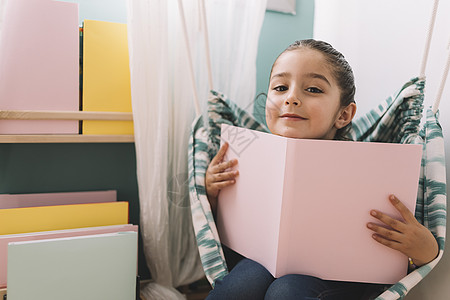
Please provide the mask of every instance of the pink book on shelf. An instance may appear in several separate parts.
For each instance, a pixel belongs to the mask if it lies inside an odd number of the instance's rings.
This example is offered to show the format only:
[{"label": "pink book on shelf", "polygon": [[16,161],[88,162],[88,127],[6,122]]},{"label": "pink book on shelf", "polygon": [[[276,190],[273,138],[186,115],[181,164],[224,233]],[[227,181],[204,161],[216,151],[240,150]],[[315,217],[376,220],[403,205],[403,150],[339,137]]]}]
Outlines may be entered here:
[{"label": "pink book on shelf", "polygon": [[44,193],[22,194],[0,194],[0,209],[17,208],[60,205],[73,204],[98,203],[116,201],[117,199],[117,190],[109,190],[107,191],[72,192],[56,193]]},{"label": "pink book on shelf", "polygon": [[7,256],[8,244],[12,242],[16,242],[51,239],[60,238],[82,236],[108,233],[125,232],[138,232],[138,225],[126,224],[124,225],[119,225],[96,227],[85,228],[66,230],[51,231],[8,235],[0,235],[0,288],[6,287],[7,281]]},{"label": "pink book on shelf", "polygon": [[420,145],[409,145],[339,141],[293,139],[222,124],[222,141],[230,144],[226,159],[238,158],[239,173],[235,185],[222,190],[219,196],[217,226],[222,243],[239,253],[262,264],[276,277],[288,274],[306,274],[329,280],[381,283],[394,283],[406,275],[408,259],[401,253],[383,246],[372,239],[372,233],[366,226],[367,222],[376,222],[369,214],[371,209],[378,209],[400,220],[401,216],[388,201],[389,194],[394,194],[414,213],[418,186],[422,151]]},{"label": "pink book on shelf", "polygon": [[[47,0],[7,0],[4,7],[5,11],[0,38],[0,110],[42,110],[79,111],[79,49],[78,4]],[[0,120],[0,134],[78,134],[78,121],[68,120]]]}]

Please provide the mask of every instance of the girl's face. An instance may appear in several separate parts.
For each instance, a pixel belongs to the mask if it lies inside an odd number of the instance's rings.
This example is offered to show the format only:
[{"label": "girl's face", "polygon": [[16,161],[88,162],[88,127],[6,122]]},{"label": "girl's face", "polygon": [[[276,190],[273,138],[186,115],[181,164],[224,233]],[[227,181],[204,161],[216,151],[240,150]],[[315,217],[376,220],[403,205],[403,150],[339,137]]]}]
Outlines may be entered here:
[{"label": "girl's face", "polygon": [[322,53],[316,50],[301,48],[283,53],[274,64],[269,84],[268,96],[266,106],[266,119],[269,130],[274,134],[286,137],[308,139],[333,139],[338,129],[344,126],[340,120],[343,109],[340,103],[340,90]]}]

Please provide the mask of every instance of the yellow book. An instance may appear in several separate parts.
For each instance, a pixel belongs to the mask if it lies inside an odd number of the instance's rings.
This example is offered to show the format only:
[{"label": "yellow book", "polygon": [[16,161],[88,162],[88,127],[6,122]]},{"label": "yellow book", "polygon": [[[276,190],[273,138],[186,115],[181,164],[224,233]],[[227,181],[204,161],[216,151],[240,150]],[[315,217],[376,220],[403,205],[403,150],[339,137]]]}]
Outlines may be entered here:
[{"label": "yellow book", "polygon": [[97,203],[51,206],[8,209],[0,209],[0,235],[11,234],[18,234],[32,232],[71,229],[89,227],[128,224],[128,202],[117,202]]},{"label": "yellow book", "polygon": [[[132,112],[129,61],[127,33],[127,24],[107,22],[101,21],[85,20],[83,32],[83,91],[82,106],[84,111]],[[83,134],[89,135],[102,134],[118,134],[133,135],[133,121],[83,121]]]}]

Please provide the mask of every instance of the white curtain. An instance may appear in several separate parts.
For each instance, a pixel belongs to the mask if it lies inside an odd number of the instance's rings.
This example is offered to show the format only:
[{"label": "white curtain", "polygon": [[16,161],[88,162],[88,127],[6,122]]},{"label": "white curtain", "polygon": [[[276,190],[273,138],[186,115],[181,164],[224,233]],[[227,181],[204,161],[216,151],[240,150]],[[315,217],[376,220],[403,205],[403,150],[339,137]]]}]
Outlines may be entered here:
[{"label": "white curtain", "polygon": [[[375,107],[389,95],[399,89],[409,79],[419,75],[434,0],[418,0],[414,1],[406,0],[343,0],[339,1],[331,0],[315,0],[314,37],[329,42],[345,55],[354,69],[357,89],[356,100],[358,107],[358,116]],[[425,74],[427,78],[425,93],[425,108],[433,104],[440,84],[447,55],[447,47],[450,36],[450,1],[442,0],[439,3],[427,66]],[[447,298],[450,293],[450,286],[447,279],[450,275],[450,256],[448,250],[438,265],[406,298],[412,300],[435,298],[440,299]],[[450,135],[450,81],[447,77],[447,82],[440,105],[440,123],[443,129],[444,137]],[[447,178],[450,178],[450,138],[445,141]]]},{"label": "white curtain", "polygon": [[214,89],[223,93],[230,99],[249,112],[253,112],[253,106],[256,88],[256,61],[259,38],[261,29],[265,14],[267,0],[206,0],[206,5],[211,49]]},{"label": "white curtain", "polygon": [[[140,226],[146,260],[152,276],[152,282],[143,288],[142,293],[146,299],[184,299],[175,287],[191,283],[204,276],[192,227],[187,180],[187,145],[191,124],[195,116],[193,101],[193,89],[190,78],[189,65],[177,0],[128,0],[128,30],[132,96],[140,205]],[[213,70],[214,88],[230,96],[240,104],[249,106],[253,99],[256,85],[256,51],[265,9],[265,1],[209,0],[206,6]],[[197,0],[183,0],[190,46],[193,58],[194,73],[201,107],[205,110],[209,89],[204,46],[203,26],[199,16],[202,7]]]}]

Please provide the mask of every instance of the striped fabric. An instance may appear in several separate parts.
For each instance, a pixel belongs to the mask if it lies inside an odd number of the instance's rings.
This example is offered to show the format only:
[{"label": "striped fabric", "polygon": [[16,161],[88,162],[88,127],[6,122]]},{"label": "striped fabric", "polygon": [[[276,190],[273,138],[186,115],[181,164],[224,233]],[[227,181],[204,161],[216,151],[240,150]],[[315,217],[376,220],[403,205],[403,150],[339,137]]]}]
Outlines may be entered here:
[{"label": "striped fabric", "polygon": [[446,178],[444,144],[442,129],[438,121],[438,116],[433,113],[430,107],[427,111],[423,129],[419,128],[422,116],[425,80],[414,78],[405,84],[394,96],[390,97],[376,108],[354,122],[352,130],[349,135],[352,139],[360,141],[367,141],[422,144],[423,148],[422,165],[416,207],[415,218],[431,231],[438,241],[439,249],[439,254],[437,258],[429,263],[413,271],[376,298],[378,300],[401,299],[436,266],[443,254],[445,241],[446,227]]},{"label": "striped fabric", "polygon": [[220,135],[222,123],[268,132],[264,125],[260,124],[250,115],[246,111],[241,109],[221,94],[211,91],[208,103],[208,123],[204,124],[203,116],[201,116],[194,120],[188,148],[188,156],[189,190],[194,230],[196,234],[199,252],[205,273],[205,275],[213,287],[215,280],[223,278],[228,272],[217,230],[206,194],[205,184],[205,174],[211,160],[216,154],[220,146]]},{"label": "striped fabric", "polygon": [[[422,131],[419,127],[422,116],[425,80],[414,78],[408,82],[396,93],[364,116],[354,121],[352,129],[347,137],[359,141],[364,141],[423,144],[423,152],[421,174],[416,209],[416,218],[433,233],[439,243],[439,254],[437,258],[428,264],[416,269],[376,298],[377,300],[392,299],[401,299],[423,278],[433,269],[443,255],[446,223],[446,189],[444,143],[442,135],[442,130],[435,115],[429,109]],[[220,125],[224,123],[261,131],[268,132],[267,128],[260,124],[250,115],[220,94],[212,90],[208,105],[208,116],[209,122],[205,125],[201,116],[194,121],[189,144],[189,177],[190,197],[194,228],[197,239],[199,251],[205,273],[210,283],[213,287],[215,280],[223,278],[228,272],[216,227],[206,195],[204,183],[206,170],[210,161],[218,151],[220,142]]]}]

